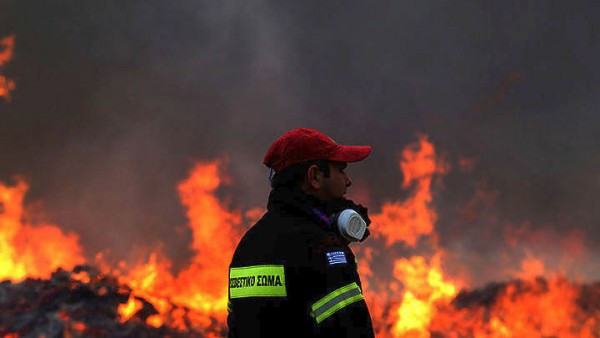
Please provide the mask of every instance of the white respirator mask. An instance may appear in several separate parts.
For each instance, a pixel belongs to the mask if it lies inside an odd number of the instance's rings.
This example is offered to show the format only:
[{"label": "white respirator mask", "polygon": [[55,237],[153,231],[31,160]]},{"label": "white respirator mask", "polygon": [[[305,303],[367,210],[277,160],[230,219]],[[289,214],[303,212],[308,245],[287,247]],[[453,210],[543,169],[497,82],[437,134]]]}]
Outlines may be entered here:
[{"label": "white respirator mask", "polygon": [[332,226],[336,228],[340,235],[345,239],[351,242],[356,241],[360,241],[363,237],[367,228],[367,224],[363,218],[361,217],[359,213],[352,209],[346,209],[338,214],[334,215],[333,220]]}]

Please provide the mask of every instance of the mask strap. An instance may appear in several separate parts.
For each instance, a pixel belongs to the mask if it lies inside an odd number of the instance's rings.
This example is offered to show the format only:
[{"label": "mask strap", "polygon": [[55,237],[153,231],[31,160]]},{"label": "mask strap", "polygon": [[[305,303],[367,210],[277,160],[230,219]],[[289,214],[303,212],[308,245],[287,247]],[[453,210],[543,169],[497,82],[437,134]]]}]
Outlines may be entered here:
[{"label": "mask strap", "polygon": [[316,208],[311,208],[310,211],[317,216],[326,224],[329,226],[331,226],[333,222],[330,218],[325,215],[320,209]]}]

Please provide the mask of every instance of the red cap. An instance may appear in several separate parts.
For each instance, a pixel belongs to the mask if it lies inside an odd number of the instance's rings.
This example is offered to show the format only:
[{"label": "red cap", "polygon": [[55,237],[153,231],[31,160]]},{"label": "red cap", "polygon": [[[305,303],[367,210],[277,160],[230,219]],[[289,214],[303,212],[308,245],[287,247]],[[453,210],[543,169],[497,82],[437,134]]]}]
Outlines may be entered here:
[{"label": "red cap", "polygon": [[326,160],[338,162],[357,162],[366,158],[371,153],[371,146],[353,146],[339,145],[329,137],[321,132],[314,129],[306,128],[296,128],[285,133],[271,145],[263,161],[266,166],[275,170],[280,171],[292,165],[314,160]]}]

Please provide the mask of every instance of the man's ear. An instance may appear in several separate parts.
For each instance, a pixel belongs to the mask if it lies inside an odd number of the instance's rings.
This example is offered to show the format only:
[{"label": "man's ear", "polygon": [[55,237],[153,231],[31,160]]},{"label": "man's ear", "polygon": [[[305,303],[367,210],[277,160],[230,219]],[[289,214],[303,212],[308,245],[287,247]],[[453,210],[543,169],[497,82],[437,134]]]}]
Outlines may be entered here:
[{"label": "man's ear", "polygon": [[319,168],[317,164],[313,164],[308,167],[306,174],[306,177],[308,185],[314,190],[319,190],[322,184],[323,174]]}]

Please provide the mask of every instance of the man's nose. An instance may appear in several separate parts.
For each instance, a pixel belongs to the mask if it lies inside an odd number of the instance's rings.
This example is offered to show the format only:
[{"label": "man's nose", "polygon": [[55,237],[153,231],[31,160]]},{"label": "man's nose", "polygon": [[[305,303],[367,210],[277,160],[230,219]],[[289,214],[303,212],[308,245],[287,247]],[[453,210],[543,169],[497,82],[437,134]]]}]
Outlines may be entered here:
[{"label": "man's nose", "polygon": [[345,185],[346,187],[350,187],[352,185],[352,181],[348,175],[345,175]]}]

